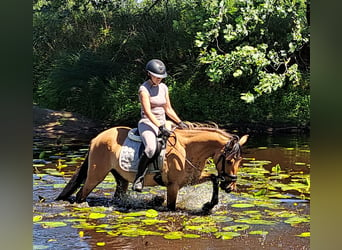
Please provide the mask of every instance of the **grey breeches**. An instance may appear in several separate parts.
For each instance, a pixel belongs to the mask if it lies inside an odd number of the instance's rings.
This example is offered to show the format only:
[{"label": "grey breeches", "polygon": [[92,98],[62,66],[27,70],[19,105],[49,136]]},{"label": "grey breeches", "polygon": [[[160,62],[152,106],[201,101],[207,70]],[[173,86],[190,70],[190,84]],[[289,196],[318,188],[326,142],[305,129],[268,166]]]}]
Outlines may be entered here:
[{"label": "grey breeches", "polygon": [[151,126],[145,123],[141,122],[139,122],[138,125],[139,132],[143,142],[145,146],[145,150],[144,151],[146,155],[148,158],[152,158],[155,153],[157,146],[157,141],[156,139],[158,131],[158,128],[155,129]]}]

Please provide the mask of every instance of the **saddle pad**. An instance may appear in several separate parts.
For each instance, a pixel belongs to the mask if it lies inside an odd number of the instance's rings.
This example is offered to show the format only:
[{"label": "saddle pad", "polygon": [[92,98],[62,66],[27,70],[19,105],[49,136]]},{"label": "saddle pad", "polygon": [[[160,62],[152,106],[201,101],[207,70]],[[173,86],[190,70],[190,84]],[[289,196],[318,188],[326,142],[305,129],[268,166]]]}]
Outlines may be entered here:
[{"label": "saddle pad", "polygon": [[[137,128],[134,128],[129,131],[127,138],[125,140],[120,152],[119,163],[120,167],[125,171],[132,172],[137,172],[138,168],[139,160],[140,156],[142,153],[144,145],[143,144],[140,137],[135,134]],[[165,153],[165,149],[163,149],[158,157],[157,161],[157,169],[154,168],[154,164],[150,163],[148,166],[148,172],[159,172],[162,166],[164,159]]]}]

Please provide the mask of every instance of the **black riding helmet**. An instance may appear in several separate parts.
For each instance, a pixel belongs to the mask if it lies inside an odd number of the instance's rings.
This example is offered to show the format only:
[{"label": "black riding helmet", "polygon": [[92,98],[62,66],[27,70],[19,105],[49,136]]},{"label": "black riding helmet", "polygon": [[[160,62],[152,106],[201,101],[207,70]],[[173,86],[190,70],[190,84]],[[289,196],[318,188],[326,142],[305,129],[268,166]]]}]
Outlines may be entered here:
[{"label": "black riding helmet", "polygon": [[161,60],[157,59],[151,59],[146,65],[146,71],[152,75],[159,78],[163,78],[167,77],[166,69],[165,65]]}]

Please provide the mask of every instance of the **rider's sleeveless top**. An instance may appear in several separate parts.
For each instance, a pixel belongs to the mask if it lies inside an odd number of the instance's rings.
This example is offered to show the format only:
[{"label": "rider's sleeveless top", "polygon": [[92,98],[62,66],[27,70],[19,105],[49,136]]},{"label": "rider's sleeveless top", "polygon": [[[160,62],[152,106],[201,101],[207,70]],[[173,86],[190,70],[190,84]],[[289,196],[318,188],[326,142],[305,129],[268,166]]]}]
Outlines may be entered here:
[{"label": "rider's sleeveless top", "polygon": [[[163,83],[159,83],[161,84],[155,86],[150,84],[147,80],[139,87],[139,92],[144,91],[148,93],[152,112],[159,121],[163,124],[165,123],[166,118],[165,113],[164,106],[166,103],[166,95],[168,91],[168,87]],[[140,122],[148,123],[152,124],[145,114],[144,113],[142,106],[141,108],[141,118]]]}]

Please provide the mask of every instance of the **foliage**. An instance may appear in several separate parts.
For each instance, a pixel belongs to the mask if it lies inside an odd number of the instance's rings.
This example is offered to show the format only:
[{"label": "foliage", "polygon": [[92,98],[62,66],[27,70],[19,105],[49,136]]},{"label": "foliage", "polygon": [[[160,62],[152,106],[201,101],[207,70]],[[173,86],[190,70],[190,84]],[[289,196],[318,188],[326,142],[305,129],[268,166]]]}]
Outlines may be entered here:
[{"label": "foliage", "polygon": [[169,76],[165,81],[169,85],[173,106],[183,119],[194,121],[212,120],[220,123],[249,122],[292,123],[298,125],[307,125],[309,120],[309,107],[308,58],[309,40],[306,5],[306,0],[284,0],[280,1],[264,0],[253,1],[227,0],[182,1],[178,0],[159,1],[140,1],[98,0],[94,1],[54,0],[35,0],[33,6],[33,97],[36,104],[54,109],[64,109],[78,112],[91,118],[116,123],[137,123],[140,110],[137,95],[138,86],[145,80],[144,65],[150,58],[160,58],[166,63]]}]

